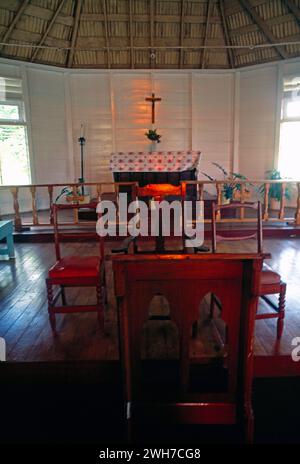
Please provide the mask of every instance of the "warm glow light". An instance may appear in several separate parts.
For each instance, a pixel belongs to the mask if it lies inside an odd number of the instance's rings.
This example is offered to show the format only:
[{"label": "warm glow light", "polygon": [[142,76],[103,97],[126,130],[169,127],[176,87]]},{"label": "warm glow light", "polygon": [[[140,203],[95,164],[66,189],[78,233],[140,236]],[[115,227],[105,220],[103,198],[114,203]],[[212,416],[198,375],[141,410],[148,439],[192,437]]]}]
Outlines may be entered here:
[{"label": "warm glow light", "polygon": [[158,200],[160,200],[169,195],[182,195],[182,187],[180,186],[176,186],[169,184],[149,184],[144,187],[138,188],[138,196],[149,196],[153,197]]}]

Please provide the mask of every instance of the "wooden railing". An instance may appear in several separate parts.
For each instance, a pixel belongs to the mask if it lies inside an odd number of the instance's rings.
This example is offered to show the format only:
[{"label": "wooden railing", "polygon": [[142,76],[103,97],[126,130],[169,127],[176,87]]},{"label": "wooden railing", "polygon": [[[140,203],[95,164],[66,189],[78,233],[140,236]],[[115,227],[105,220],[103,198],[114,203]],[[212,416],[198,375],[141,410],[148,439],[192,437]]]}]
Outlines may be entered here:
[{"label": "wooden railing", "polygon": [[[239,197],[235,199],[243,203],[250,201],[260,200],[263,205],[263,210],[262,217],[263,221],[274,222],[288,222],[296,225],[300,225],[300,181],[288,180],[248,180],[244,181],[238,180],[234,182],[229,182],[232,184],[240,185]],[[224,181],[186,181],[185,185],[195,185],[197,192],[197,199],[204,200],[204,186],[209,185],[214,186],[216,190],[218,204],[222,203],[222,196]],[[278,213],[270,217],[270,185],[275,184],[280,185],[280,197]],[[241,207],[239,217],[230,219],[228,218],[221,219],[220,212],[217,220],[222,222],[250,222],[255,221],[255,218],[245,217],[245,210]],[[289,187],[291,206],[287,207],[286,191]],[[289,215],[293,210],[295,211],[293,215]],[[288,208],[289,214],[285,214]],[[294,208],[291,204],[295,203]]]},{"label": "wooden railing", "polygon": [[[36,184],[24,185],[0,186],[0,194],[6,191],[10,192],[13,206],[15,230],[20,232],[25,227],[49,227],[53,226],[52,206],[54,201],[54,192],[65,187],[71,189],[74,193],[83,186],[88,188],[94,192],[94,198],[98,201],[102,199],[104,194],[111,193],[115,193],[117,198],[121,186],[126,187],[130,192],[132,199],[136,197],[137,182],[107,182],[103,183],[86,183],[82,184],[78,183],[68,184]],[[263,221],[274,222],[288,222],[296,225],[300,225],[300,181],[278,180],[260,180],[250,181],[236,181],[241,187],[239,191],[239,201],[243,202],[256,200],[260,197],[263,204]],[[223,181],[185,181],[186,186],[194,185],[197,192],[197,199],[204,200],[205,187],[209,186],[215,190],[217,202],[221,205],[222,201]],[[37,192],[43,189],[47,191],[49,216],[47,221],[40,222],[39,211],[37,207]],[[281,196],[278,212],[271,216],[269,205],[270,186],[275,183],[280,184]],[[31,201],[31,219],[24,220],[20,211],[20,193],[25,191],[29,192]],[[246,217],[244,209],[240,209],[239,217],[233,218],[223,218],[220,216],[216,219],[221,222],[252,222],[256,218]],[[287,187],[294,192],[294,199],[295,207],[287,207],[285,194]],[[72,221],[64,224],[70,225],[78,223],[78,211],[75,211]],[[248,192],[249,184],[251,184],[251,199],[248,198]],[[80,221],[80,224],[90,224],[90,221]],[[80,207],[84,207],[83,203]]]}]

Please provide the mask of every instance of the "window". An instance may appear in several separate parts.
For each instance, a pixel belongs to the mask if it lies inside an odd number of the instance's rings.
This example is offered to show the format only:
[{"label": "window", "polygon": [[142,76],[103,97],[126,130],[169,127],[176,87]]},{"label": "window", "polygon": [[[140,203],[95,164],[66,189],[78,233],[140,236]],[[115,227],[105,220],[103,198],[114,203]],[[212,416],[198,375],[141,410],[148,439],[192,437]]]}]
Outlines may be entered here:
[{"label": "window", "polygon": [[20,79],[6,78],[0,77],[0,185],[4,185],[27,184],[31,182],[29,158],[28,154],[27,133],[27,128],[24,107],[22,88],[22,83]]},{"label": "window", "polygon": [[281,117],[280,134],[279,157],[278,169],[283,177],[288,177],[296,179],[300,178],[300,114],[300,76],[293,76],[284,80],[284,88]]}]

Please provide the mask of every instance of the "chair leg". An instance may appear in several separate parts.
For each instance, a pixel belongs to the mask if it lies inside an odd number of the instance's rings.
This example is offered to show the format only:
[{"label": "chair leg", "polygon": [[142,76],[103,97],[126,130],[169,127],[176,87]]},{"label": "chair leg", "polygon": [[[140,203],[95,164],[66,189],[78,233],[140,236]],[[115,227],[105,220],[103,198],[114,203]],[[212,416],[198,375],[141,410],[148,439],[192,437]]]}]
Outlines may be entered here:
[{"label": "chair leg", "polygon": [[99,325],[102,331],[104,328],[104,317],[103,310],[102,297],[101,286],[101,282],[99,281],[96,286],[97,305],[98,311],[97,309],[98,319]]},{"label": "chair leg", "polygon": [[284,322],[285,312],[285,307],[286,287],[286,283],[282,283],[281,285],[279,297],[278,315],[277,330],[277,339],[280,339],[282,335]]},{"label": "chair leg", "polygon": [[53,291],[52,284],[48,281],[46,282],[47,288],[47,293],[48,307],[49,319],[52,331],[55,332],[56,330],[56,322],[54,309],[53,298]]},{"label": "chair leg", "polygon": [[253,411],[251,406],[249,412],[247,419],[246,417],[246,425],[245,436],[246,444],[253,444],[254,434],[254,416]]},{"label": "chair leg", "polygon": [[67,304],[66,300],[65,287],[63,286],[61,286],[61,295],[62,303],[65,307]]}]

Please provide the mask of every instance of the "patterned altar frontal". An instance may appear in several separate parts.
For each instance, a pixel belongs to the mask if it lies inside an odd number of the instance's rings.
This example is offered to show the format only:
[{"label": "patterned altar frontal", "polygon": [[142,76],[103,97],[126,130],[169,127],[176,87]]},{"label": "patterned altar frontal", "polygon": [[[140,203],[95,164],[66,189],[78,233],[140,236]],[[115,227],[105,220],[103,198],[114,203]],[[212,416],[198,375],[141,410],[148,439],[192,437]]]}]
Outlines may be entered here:
[{"label": "patterned altar frontal", "polygon": [[110,170],[114,172],[179,172],[193,169],[197,169],[200,161],[201,153],[200,151],[171,151],[167,152],[120,152],[112,153],[110,161]]}]

